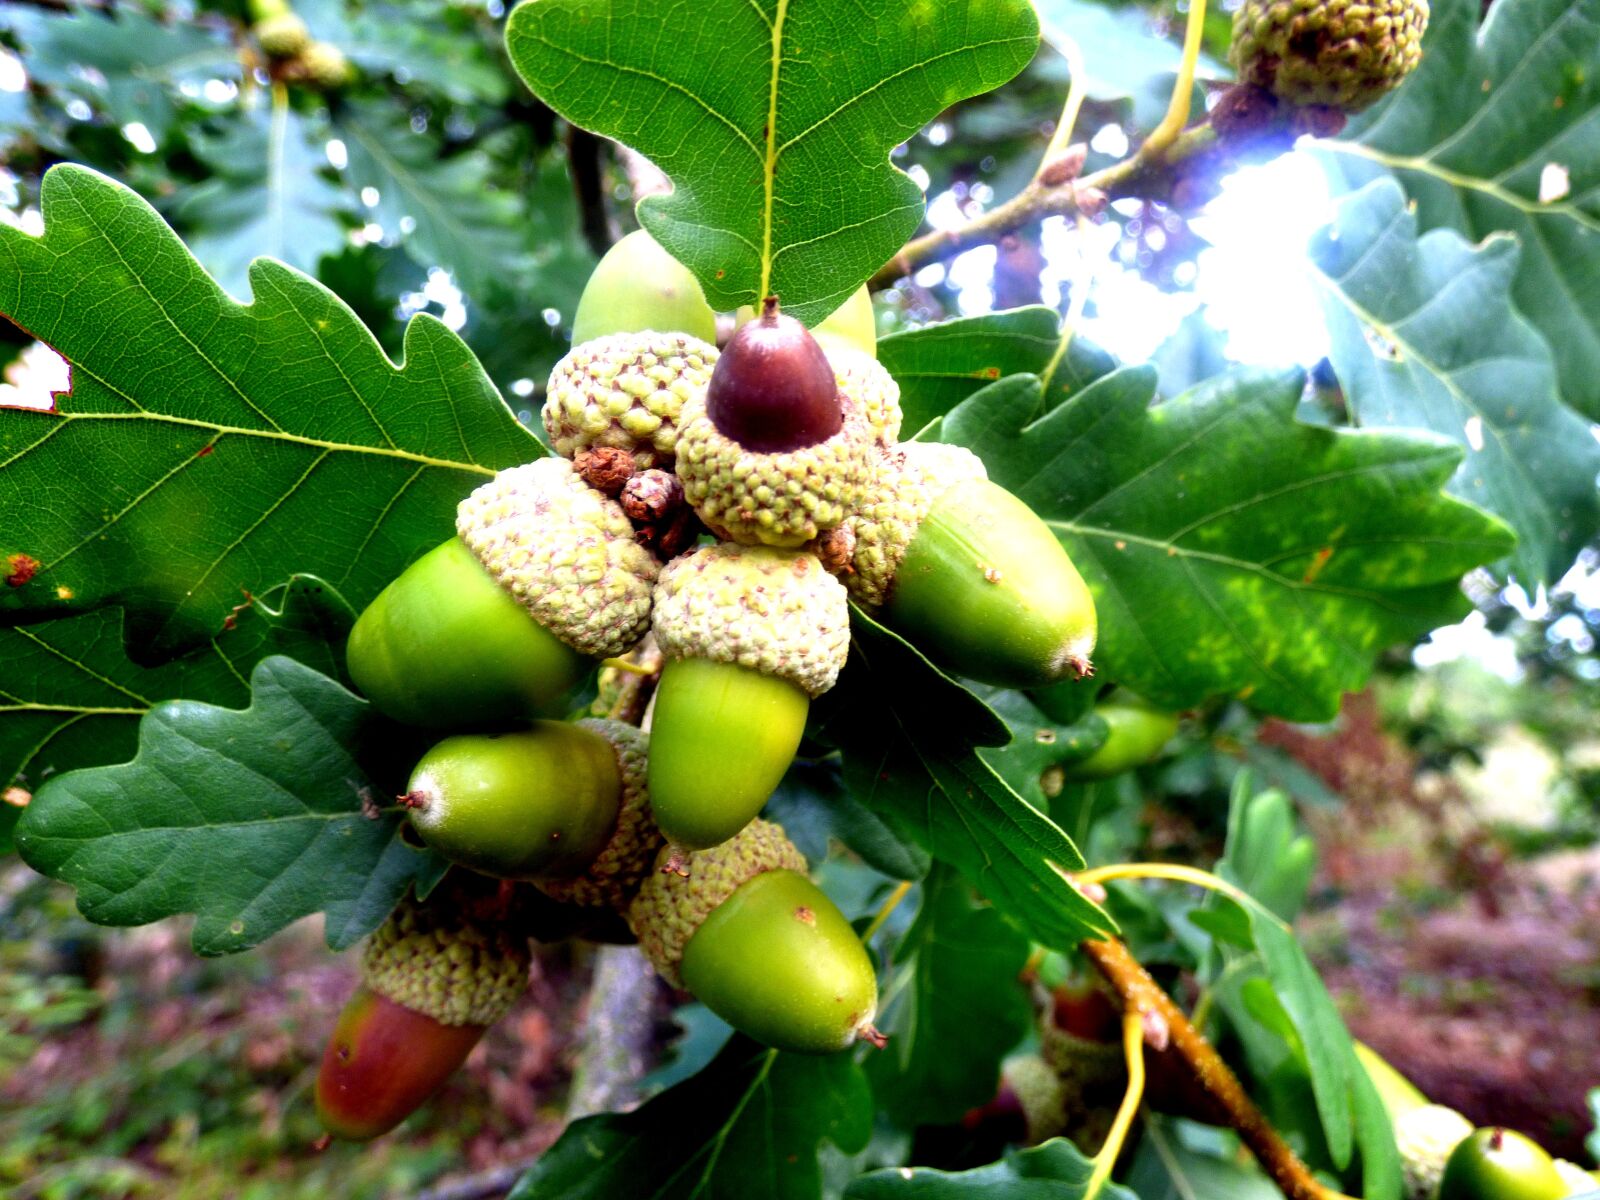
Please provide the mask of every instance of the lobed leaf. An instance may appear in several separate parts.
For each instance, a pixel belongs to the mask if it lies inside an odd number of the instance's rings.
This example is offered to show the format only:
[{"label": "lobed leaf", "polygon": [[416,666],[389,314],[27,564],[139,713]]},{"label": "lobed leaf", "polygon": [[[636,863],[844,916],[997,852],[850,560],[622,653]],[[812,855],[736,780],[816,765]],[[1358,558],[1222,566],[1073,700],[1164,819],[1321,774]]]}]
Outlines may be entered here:
[{"label": "lobed leaf", "polygon": [[531,0],[512,11],[506,34],[511,61],[531,90],[569,121],[623,143],[646,156],[673,180],[674,191],[639,203],[640,222],[699,277],[713,306],[726,311],[777,293],[791,315],[813,324],[839,305],[902,246],[920,223],[924,203],[918,185],[888,162],[888,153],[949,105],[997,87],[1022,71],[1038,46],[1038,22],[1027,0],[887,0],[869,5],[837,0],[709,0],[663,6],[643,0]]},{"label": "lobed leaf", "polygon": [[[1009,1151],[1001,1162],[962,1172],[948,1172],[923,1168],[910,1168],[876,1171],[852,1181],[845,1191],[845,1200],[1084,1200],[1093,1165],[1071,1142],[1059,1137],[1032,1149]],[[1105,1200],[1141,1200],[1123,1186],[1109,1182],[1096,1193]]]}]

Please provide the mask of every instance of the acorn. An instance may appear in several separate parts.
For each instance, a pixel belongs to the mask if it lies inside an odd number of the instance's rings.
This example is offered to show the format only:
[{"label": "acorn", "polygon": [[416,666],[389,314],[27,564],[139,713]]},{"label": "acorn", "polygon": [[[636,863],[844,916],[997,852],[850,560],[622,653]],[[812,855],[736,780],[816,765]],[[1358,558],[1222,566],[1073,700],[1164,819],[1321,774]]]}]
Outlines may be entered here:
[{"label": "acorn", "polygon": [[331,1135],[352,1140],[369,1140],[391,1130],[424,1103],[462,1063],[488,1027],[507,1012],[527,987],[530,956],[527,939],[496,923],[474,920],[450,904],[422,904],[407,898],[369,941],[362,956],[362,981],[341,1012],[320,1067],[315,1092],[318,1116]]},{"label": "acorn", "polygon": [[[689,991],[737,1030],[772,1048],[805,1053],[829,1053],[847,1048],[859,1038],[882,1042],[871,1024],[878,1003],[874,968],[854,930],[830,899],[805,876],[805,860],[778,826],[756,819],[723,845],[689,855],[687,876],[660,869],[646,878],[627,916],[643,950],[664,979]],[[665,865],[670,852],[664,850],[658,866]]]},{"label": "acorn", "polygon": [[840,524],[858,500],[867,477],[872,436],[860,407],[841,391],[828,357],[803,325],[780,312],[775,296],[767,298],[761,315],[737,331],[717,360],[704,396],[685,401],[677,445],[677,468],[688,501],[708,527],[720,537],[739,542],[794,548]]},{"label": "acorn", "polygon": [[303,19],[291,11],[284,9],[263,17],[257,21],[252,30],[264,54],[273,59],[283,60],[292,59],[300,55],[312,45],[311,33]]},{"label": "acorn", "polygon": [[1473,1133],[1472,1123],[1457,1111],[1442,1105],[1425,1104],[1410,1109],[1393,1118],[1394,1133],[1400,1156],[1405,1200],[1434,1200],[1446,1164],[1455,1148]]},{"label": "acorn", "polygon": [[461,539],[452,538],[419,559],[381,592],[360,616],[347,640],[347,665],[354,684],[381,712],[402,722],[427,728],[498,728],[565,713],[573,694],[590,671],[590,661],[535,621],[509,591],[499,586]]},{"label": "acorn", "polygon": [[1430,15],[1428,0],[1247,0],[1235,13],[1230,57],[1242,82],[1263,88],[1284,103],[1297,107],[1326,107],[1353,114],[1371,106],[1399,84],[1420,63],[1423,37]]},{"label": "acorn", "polygon": [[800,744],[812,698],[832,688],[849,650],[849,618],[846,592],[814,556],[799,552],[726,543],[697,549],[672,561],[662,572],[654,596],[653,630],[665,660],[654,703],[648,775],[652,812],[664,835],[680,847],[705,849],[732,837],[759,811],[782,778]]},{"label": "acorn", "polygon": [[713,346],[717,338],[716,317],[694,275],[666,250],[646,230],[639,229],[621,238],[603,255],[586,284],[573,318],[572,339],[575,346],[612,334],[651,331],[681,333]]},{"label": "acorn", "polygon": [[1439,1184],[1437,1200],[1561,1200],[1568,1195],[1568,1188],[1551,1157],[1542,1147],[1520,1133],[1501,1128],[1479,1128],[1460,1142],[1451,1153]]},{"label": "acorn", "polygon": [[1120,690],[1094,706],[1094,714],[1106,723],[1108,731],[1105,741],[1087,757],[1062,765],[1066,778],[1081,781],[1108,779],[1155,760],[1177,731],[1180,722],[1177,714],[1159,708],[1126,691]]},{"label": "acorn", "polygon": [[1096,632],[1095,606],[1086,585],[1053,532],[1027,505],[987,479],[981,460],[963,448],[932,443],[907,443],[881,453],[864,498],[847,526],[854,540],[850,568],[842,578],[854,600],[950,671],[987,683],[1020,688],[1040,686],[1088,674]]},{"label": "acorn", "polygon": [[633,648],[648,630],[650,595],[659,564],[634,538],[633,527],[619,505],[586,485],[567,461],[549,458],[502,472],[463,501],[457,511],[458,538],[427,554],[386,588],[359,617],[347,645],[347,666],[357,687],[384,713],[406,723],[437,729],[498,729],[565,713],[575,686],[588,675],[588,657],[612,657]]}]

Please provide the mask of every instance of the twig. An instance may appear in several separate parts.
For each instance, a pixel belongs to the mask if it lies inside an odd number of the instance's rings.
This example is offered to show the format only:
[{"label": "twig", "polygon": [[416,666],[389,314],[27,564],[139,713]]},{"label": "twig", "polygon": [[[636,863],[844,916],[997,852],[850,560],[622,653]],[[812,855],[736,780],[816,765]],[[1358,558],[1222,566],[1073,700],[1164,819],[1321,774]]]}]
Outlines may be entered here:
[{"label": "twig", "polygon": [[604,178],[601,160],[603,139],[575,125],[569,128],[567,143],[568,167],[579,209],[581,232],[589,248],[597,257],[603,255],[615,239],[607,211]]},{"label": "twig", "polygon": [[567,1109],[568,1121],[596,1113],[625,1109],[639,1100],[638,1083],[647,1070],[654,1041],[659,990],[654,969],[637,946],[602,945],[595,952],[593,982]]},{"label": "twig", "polygon": [[524,1173],[538,1160],[530,1159],[519,1163],[497,1167],[445,1184],[419,1192],[414,1200],[487,1200],[504,1196],[513,1188]]},{"label": "twig", "polygon": [[618,686],[617,697],[607,714],[613,719],[636,725],[641,724],[658,680],[662,662],[662,655],[652,636],[617,664],[624,676]]},{"label": "twig", "polygon": [[1156,1012],[1166,1023],[1173,1046],[1203,1092],[1220,1110],[1288,1200],[1329,1200],[1334,1194],[1317,1182],[1308,1169],[1249,1098],[1233,1072],[1167,994],[1144,969],[1120,941],[1084,941],[1080,947],[1121,997],[1127,1011]]}]

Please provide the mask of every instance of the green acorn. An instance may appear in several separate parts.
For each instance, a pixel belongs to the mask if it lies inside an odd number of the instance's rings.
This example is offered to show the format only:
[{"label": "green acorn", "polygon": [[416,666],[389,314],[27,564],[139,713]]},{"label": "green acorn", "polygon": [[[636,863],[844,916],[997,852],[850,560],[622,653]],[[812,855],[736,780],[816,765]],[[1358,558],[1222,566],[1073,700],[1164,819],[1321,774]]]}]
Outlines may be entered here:
[{"label": "green acorn", "polygon": [[506,1013],[526,988],[530,961],[527,939],[498,924],[476,921],[449,905],[422,905],[408,898],[369,941],[362,958],[362,982],[342,1011],[321,1063],[315,1091],[318,1114],[328,1132],[349,1140],[369,1140],[394,1128],[428,1099],[461,1064],[488,1027]]},{"label": "green acorn", "polygon": [[718,358],[703,398],[692,398],[684,403],[678,439],[676,468],[691,506],[714,534],[737,542],[795,548],[840,524],[858,501],[867,476],[872,436],[860,407],[840,391],[834,370],[818,343],[801,324],[779,312],[776,298],[767,299],[762,315],[739,330]]},{"label": "green acorn", "polygon": [[656,241],[647,231],[640,229],[623,237],[603,255],[585,286],[573,320],[572,339],[575,346],[612,334],[651,331],[680,333],[713,345],[717,338],[716,317],[694,275]]},{"label": "green acorn", "polygon": [[987,479],[981,461],[963,448],[932,443],[908,443],[882,453],[865,496],[847,527],[854,540],[845,583],[856,603],[914,642],[935,661],[955,672],[988,683],[1014,687],[1037,687],[1087,673],[1097,630],[1094,604],[1086,585],[1051,530],[1022,502]]},{"label": "green acorn", "polygon": [[316,88],[326,91],[339,89],[351,81],[351,67],[347,58],[339,47],[325,41],[314,41],[297,55],[295,65],[301,78]]},{"label": "green acorn", "polygon": [[291,11],[286,10],[263,17],[253,26],[253,33],[264,54],[271,58],[282,60],[292,59],[302,54],[312,43],[310,32],[304,21]]},{"label": "green acorn", "polygon": [[356,622],[347,643],[347,666],[355,685],[380,711],[401,722],[428,728],[498,728],[565,713],[572,695],[590,671],[590,660],[532,619],[510,592],[498,585],[463,541],[453,537],[418,560],[376,597]]},{"label": "green acorn", "polygon": [[1235,15],[1230,56],[1241,81],[1264,89],[1292,107],[1323,106],[1353,114],[1370,106],[1399,84],[1420,63],[1423,35],[1430,17],[1428,0],[1247,0]]},{"label": "green acorn", "polygon": [[1453,1150],[1474,1131],[1472,1124],[1456,1110],[1440,1105],[1428,1104],[1408,1110],[1392,1120],[1401,1162],[1405,1200],[1434,1200],[1447,1162]]},{"label": "green acorn", "polygon": [[1154,760],[1177,732],[1179,721],[1177,714],[1160,709],[1125,691],[1118,691],[1110,698],[1097,704],[1093,713],[1108,725],[1107,739],[1087,757],[1063,765],[1065,777],[1082,781],[1108,779]]},{"label": "green acorn", "polygon": [[1479,1128],[1459,1143],[1449,1156],[1438,1189],[1437,1200],[1564,1200],[1569,1189],[1548,1153],[1530,1139],[1516,1132],[1500,1128]]},{"label": "green acorn", "polygon": [[441,729],[498,729],[565,713],[572,690],[589,672],[586,656],[609,657],[629,651],[647,632],[651,591],[659,564],[635,539],[632,525],[618,504],[587,486],[565,460],[544,459],[502,472],[462,502],[457,513],[459,537],[418,560],[371,603],[358,620],[347,645],[347,666],[357,687],[385,714],[409,724]]},{"label": "green acorn", "polygon": [[655,820],[669,840],[683,847],[706,849],[734,835],[758,813],[790,765],[803,733],[811,699],[832,687],[849,651],[849,618],[846,592],[813,555],[727,543],[699,549],[676,559],[662,571],[654,599],[653,631],[665,660],[654,703],[648,785]]},{"label": "green acorn", "polygon": [[609,740],[591,728],[554,721],[538,721],[530,729],[509,733],[450,737],[430,748],[414,769],[405,798],[411,823],[426,844],[450,860],[487,874],[512,879],[557,878],[580,873],[601,852],[616,826],[623,788],[617,756]]},{"label": "green acorn", "polygon": [[1581,1166],[1568,1160],[1558,1158],[1553,1160],[1553,1166],[1567,1188],[1566,1195],[1570,1197],[1591,1196],[1600,1191],[1600,1175],[1584,1170]]},{"label": "green acorn", "polygon": [[833,903],[805,876],[806,862],[777,826],[755,819],[729,842],[689,856],[687,877],[662,868],[646,878],[629,912],[629,922],[647,956],[667,981],[684,987],[739,1031],[773,1048],[806,1053],[827,1053],[845,1049],[859,1038],[882,1041],[871,1025],[878,999],[873,966],[853,929]]}]

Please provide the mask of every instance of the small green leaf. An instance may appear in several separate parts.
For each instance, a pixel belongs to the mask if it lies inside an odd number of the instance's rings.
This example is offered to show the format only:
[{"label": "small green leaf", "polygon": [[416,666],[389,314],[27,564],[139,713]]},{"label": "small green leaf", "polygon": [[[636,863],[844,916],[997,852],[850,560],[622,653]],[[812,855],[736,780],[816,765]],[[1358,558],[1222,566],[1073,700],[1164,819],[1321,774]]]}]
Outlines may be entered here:
[{"label": "small green leaf", "polygon": [[930,858],[918,844],[900,836],[845,786],[837,758],[831,757],[821,762],[796,761],[766,804],[766,816],[780,824],[809,861],[819,862],[829,855],[829,838],[836,838],[872,868],[894,879],[920,880],[929,870]]},{"label": "small green leaf", "polygon": [[7,666],[0,684],[0,788],[14,780],[31,788],[64,771],[124,761],[136,752],[140,718],[160,700],[196,700],[241,707],[249,701],[249,676],[257,661],[282,653],[337,679],[344,673],[341,645],[356,614],[335,590],[314,577],[296,577],[283,587],[242,602],[231,621],[207,646],[159,667],[143,668],[128,660],[123,647],[122,611],[108,608],[75,617],[0,629],[0,658]]},{"label": "small green leaf", "polygon": [[[1053,795],[1059,793],[1063,780],[1046,780],[1050,768],[1086,757],[1103,745],[1110,731],[1104,720],[1089,712],[1080,723],[1065,725],[1055,722],[1020,693],[996,688],[987,699],[993,710],[1005,720],[1014,737],[1006,746],[983,749],[979,755],[1020,795],[1042,811],[1049,811]],[[1053,790],[1047,795],[1047,785]]]},{"label": "small green leaf", "polygon": [[865,5],[845,0],[707,0],[666,6],[644,0],[532,0],[514,9],[506,29],[512,63],[533,92],[570,121],[623,143],[646,156],[674,181],[671,195],[647,197],[639,206],[640,222],[698,275],[714,308],[731,309],[777,293],[791,314],[811,324],[826,316],[901,247],[922,220],[923,197],[915,182],[888,163],[888,153],[945,108],[1007,82],[1027,64],[1038,46],[1037,20],[1027,0],[891,0]]},{"label": "small green leaf", "polygon": [[1595,136],[1600,101],[1600,0],[1498,0],[1490,9],[1478,0],[1433,0],[1421,66],[1395,95],[1351,125],[1347,139],[1315,144],[1332,171],[1355,188],[1390,172],[1405,187],[1423,229],[1454,228],[1473,244],[1501,231],[1515,234],[1523,247],[1514,282],[1515,306],[1539,328],[1554,352],[1565,401],[1592,419],[1600,416],[1600,308],[1594,284],[1600,268],[1600,139]]},{"label": "small green leaf", "polygon": [[1323,303],[1332,335],[1332,359],[1354,422],[1365,428],[1427,428],[1463,446],[1465,457],[1448,490],[1501,516],[1519,535],[1512,563],[1524,584],[1551,583],[1565,573],[1579,550],[1600,528],[1600,496],[1594,484],[1600,471],[1600,446],[1589,434],[1589,423],[1561,403],[1550,349],[1538,332],[1513,309],[1510,292],[1522,253],[1513,238],[1496,237],[1475,248],[1447,228],[1417,239],[1417,221],[1397,183],[1380,179],[1345,201],[1333,225],[1313,242],[1312,257],[1321,272]]},{"label": "small green leaf", "polygon": [[985,460],[991,478],[1029,504],[1057,533],[1094,593],[1101,625],[1094,659],[1104,674],[1168,710],[1185,709],[1221,692],[1238,695],[1260,710],[1299,720],[1330,719],[1342,694],[1368,678],[1379,650],[1437,627],[1468,608],[1458,584],[1466,570],[1504,555],[1512,539],[1499,521],[1438,491],[1456,470],[1461,451],[1433,435],[1334,431],[1299,424],[1292,418],[1303,380],[1299,372],[1235,371],[1154,407],[1155,371],[1144,367],[1117,369],[1041,416],[1039,383],[1029,375],[1002,380],[968,399],[943,420],[944,439],[969,446]]},{"label": "small green leaf", "polygon": [[994,910],[974,904],[967,888],[947,870],[938,870],[924,883],[918,918],[892,951],[897,984],[884,990],[890,998],[880,1011],[877,1026],[890,1037],[888,1047],[867,1059],[867,1071],[880,1107],[903,1127],[957,1123],[966,1111],[993,1098],[1002,1059],[1027,1033],[1032,1009],[1019,977],[1029,953],[1029,942]]},{"label": "small green leaf", "polygon": [[976,746],[1002,744],[1011,736],[1003,722],[970,692],[940,672],[909,644],[858,612],[854,613],[851,655],[837,687],[827,695],[821,733],[842,751],[846,783],[857,800],[873,809],[897,833],[913,839],[936,858],[957,868],[969,883],[1039,942],[1063,948],[1111,929],[1113,923],[1062,876],[1084,865],[1076,846],[1046,815],[1027,803],[973,752]]},{"label": "small green leaf", "polygon": [[497,470],[541,455],[541,445],[517,422],[462,341],[437,321],[419,316],[406,329],[404,367],[395,368],[349,309],[320,285],[277,263],[260,259],[250,268],[254,303],[238,305],[214,284],[154,212],[128,189],[85,169],[64,165],[48,172],[43,189],[44,234],[37,238],[0,225],[0,312],[62,353],[71,367],[72,390],[53,412],[0,409],[0,563],[21,553],[40,565],[27,584],[0,589],[0,624],[65,616],[108,605],[125,607],[130,653],[141,663],[174,657],[215,637],[244,591],[261,592],[297,572],[317,574],[362,607],[414,558],[449,534],[459,498]]},{"label": "small green leaf", "polygon": [[[846,1188],[844,1200],[1083,1200],[1094,1165],[1069,1140],[1058,1138],[1031,1149],[1009,1152],[1001,1162],[962,1172],[947,1172],[922,1168],[883,1170],[860,1177]],[[1142,1200],[1120,1184],[1107,1183],[1097,1195],[1105,1200]]]},{"label": "small green leaf", "polygon": [[155,706],[140,723],[138,755],[131,763],[72,772],[51,779],[35,795],[15,831],[18,849],[31,867],[77,888],[79,909],[93,922],[112,925],[144,924],[182,913],[196,914],[192,945],[202,955],[246,950],[304,916],[325,911],[327,943],[339,950],[377,928],[409,886],[436,878],[439,860],[403,844],[400,811],[386,800],[398,790],[408,763],[405,735],[375,717],[370,707],[335,682],[290,659],[277,656],[258,664],[251,678],[252,705],[241,712],[187,700]]},{"label": "small green leaf", "polygon": [[748,1200],[752,1196],[781,1200],[818,1200],[822,1192],[818,1153],[825,1140],[849,1154],[863,1150],[872,1133],[872,1098],[864,1077],[849,1055],[815,1057],[777,1053],[737,1036],[709,1067],[627,1114],[594,1116],[575,1122],[520,1181],[508,1200],[615,1200],[620,1197],[648,1197],[652,1200]]}]

